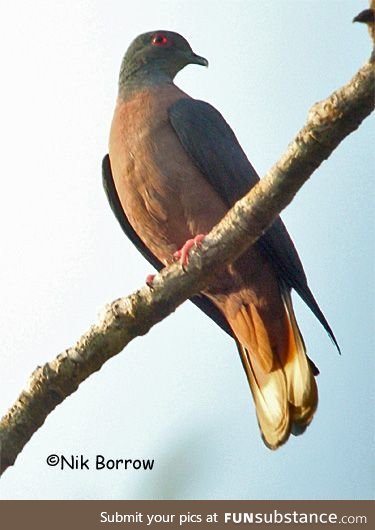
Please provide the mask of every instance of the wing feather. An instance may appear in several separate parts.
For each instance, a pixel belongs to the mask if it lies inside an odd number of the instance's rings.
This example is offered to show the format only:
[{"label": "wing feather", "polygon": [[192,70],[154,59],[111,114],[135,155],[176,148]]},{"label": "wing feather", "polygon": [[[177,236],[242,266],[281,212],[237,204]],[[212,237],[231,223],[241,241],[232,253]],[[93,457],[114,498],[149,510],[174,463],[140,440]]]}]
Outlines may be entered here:
[{"label": "wing feather", "polygon": [[[259,180],[258,176],[239,143],[233,131],[220,113],[212,106],[205,102],[188,98],[182,98],[172,105],[169,110],[169,119],[179,139],[192,160],[225,202],[229,208],[249,191]],[[323,326],[339,351],[339,346],[331,328],[309,288],[302,264],[294,245],[281,219],[279,216],[266,232],[256,243],[258,249],[269,257],[276,273],[282,282],[291,288],[295,289]]]}]

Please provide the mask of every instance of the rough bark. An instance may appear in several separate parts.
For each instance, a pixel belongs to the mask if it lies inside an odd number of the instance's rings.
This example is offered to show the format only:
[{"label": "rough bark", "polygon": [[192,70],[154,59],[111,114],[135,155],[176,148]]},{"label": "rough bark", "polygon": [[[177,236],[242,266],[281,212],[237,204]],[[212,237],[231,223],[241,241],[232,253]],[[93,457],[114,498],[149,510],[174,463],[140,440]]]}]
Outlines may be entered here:
[{"label": "rough bark", "polygon": [[188,268],[184,271],[179,264],[172,264],[155,277],[152,290],[146,286],[125,298],[119,299],[104,308],[98,323],[94,325],[71,347],[43,366],[36,369],[31,376],[26,387],[0,422],[0,474],[15,462],[17,456],[34,433],[44,422],[50,412],[68,396],[78,389],[79,384],[96,371],[110,358],[119,353],[134,338],[147,333],[149,329],[176,309],[181,303],[204,288],[213,272],[234,260],[250,245],[256,241],[273,220],[291,201],[298,190],[314,171],[332,152],[345,137],[356,129],[374,108],[374,67],[369,63],[361,68],[349,83],[325,100],[314,105],[310,111],[307,122],[291,143],[283,156],[254,188],[230,210],[223,220],[208,234],[201,249],[192,253]]}]

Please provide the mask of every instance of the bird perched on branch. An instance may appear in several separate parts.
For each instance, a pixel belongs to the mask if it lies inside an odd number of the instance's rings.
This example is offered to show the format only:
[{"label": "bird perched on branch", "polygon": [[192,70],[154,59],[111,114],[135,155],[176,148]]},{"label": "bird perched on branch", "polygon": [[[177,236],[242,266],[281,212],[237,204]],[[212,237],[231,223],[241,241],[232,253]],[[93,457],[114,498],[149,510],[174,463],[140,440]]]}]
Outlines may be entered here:
[{"label": "bird perched on branch", "polygon": [[[121,66],[118,97],[110,132],[109,155],[103,161],[104,184],[110,204],[125,232],[146,258],[159,270],[178,257],[186,265],[191,246],[198,245],[204,236],[259,179],[230,127],[219,112],[209,104],[191,98],[174,84],[173,79],[188,64],[208,66],[207,60],[193,52],[188,42],[180,34],[162,30],[142,34],[133,41],[126,53]],[[317,317],[337,346],[336,338],[308,286],[300,259],[281,219],[277,218],[267,232],[235,262],[212,276],[209,286],[193,301],[236,341],[255,403],[257,416],[263,439],[268,447],[275,449],[286,441],[290,434],[301,434],[311,422],[318,403],[318,395],[315,377],[319,372],[306,353],[304,343],[295,318],[291,297],[291,288],[295,289]]]}]

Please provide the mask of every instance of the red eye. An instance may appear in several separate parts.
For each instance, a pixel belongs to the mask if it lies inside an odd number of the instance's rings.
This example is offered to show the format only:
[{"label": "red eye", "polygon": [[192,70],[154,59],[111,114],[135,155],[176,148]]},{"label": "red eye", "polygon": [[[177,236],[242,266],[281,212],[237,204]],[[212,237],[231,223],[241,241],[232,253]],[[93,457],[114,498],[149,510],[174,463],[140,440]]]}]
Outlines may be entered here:
[{"label": "red eye", "polygon": [[169,40],[167,36],[163,34],[156,34],[152,39],[151,43],[155,46],[162,46],[160,47],[166,46],[169,44]]}]

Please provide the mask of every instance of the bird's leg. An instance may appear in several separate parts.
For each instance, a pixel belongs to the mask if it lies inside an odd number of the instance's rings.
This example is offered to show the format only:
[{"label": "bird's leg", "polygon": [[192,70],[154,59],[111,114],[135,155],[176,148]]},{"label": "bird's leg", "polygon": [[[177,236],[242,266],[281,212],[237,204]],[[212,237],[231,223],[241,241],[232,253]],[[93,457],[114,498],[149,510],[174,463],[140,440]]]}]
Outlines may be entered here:
[{"label": "bird's leg", "polygon": [[173,256],[175,260],[180,260],[180,262],[183,267],[187,265],[189,260],[189,253],[191,249],[200,246],[205,237],[205,234],[198,234],[193,238],[186,241],[182,248],[174,253]]}]

